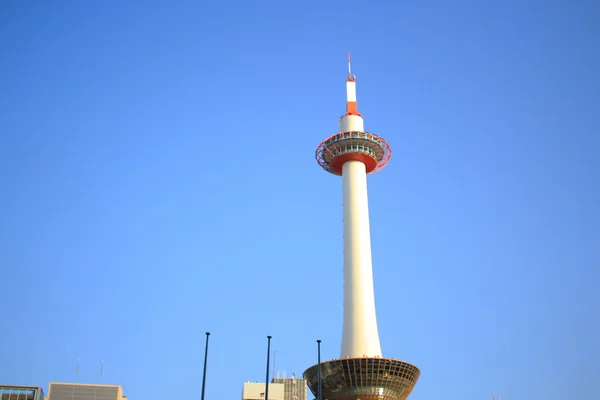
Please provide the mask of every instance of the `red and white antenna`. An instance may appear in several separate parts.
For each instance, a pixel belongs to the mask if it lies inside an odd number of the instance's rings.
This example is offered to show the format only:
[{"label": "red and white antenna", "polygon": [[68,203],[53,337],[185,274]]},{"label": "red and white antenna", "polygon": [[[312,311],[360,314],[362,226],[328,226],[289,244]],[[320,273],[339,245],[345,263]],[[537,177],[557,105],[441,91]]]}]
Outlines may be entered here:
[{"label": "red and white antenna", "polygon": [[[350,116],[356,116],[360,117],[360,121],[359,126],[355,126],[352,130],[363,131],[362,120],[362,115],[357,111],[356,86],[355,78],[352,74],[351,69],[351,63],[350,52],[348,52],[348,77],[346,83],[346,110],[345,117]],[[344,131],[344,128],[341,128],[340,131]]]}]

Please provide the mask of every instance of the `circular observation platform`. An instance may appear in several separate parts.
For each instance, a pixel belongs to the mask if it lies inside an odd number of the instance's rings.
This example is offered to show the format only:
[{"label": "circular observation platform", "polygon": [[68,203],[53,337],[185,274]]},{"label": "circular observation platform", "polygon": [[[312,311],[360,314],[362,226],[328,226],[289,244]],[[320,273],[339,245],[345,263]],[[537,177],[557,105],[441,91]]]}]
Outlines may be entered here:
[{"label": "circular observation platform", "polygon": [[316,151],[316,159],[320,166],[325,170],[336,175],[342,175],[342,167],[345,162],[350,161],[360,161],[365,164],[367,174],[379,171],[387,164],[391,157],[391,148],[385,140],[374,134],[366,132],[352,131],[350,132],[341,132],[333,135],[320,143]]},{"label": "circular observation platform", "polygon": [[[322,400],[406,400],[413,389],[420,375],[420,370],[415,366],[407,362],[388,358],[348,358],[344,359],[337,359],[321,363],[322,389]],[[311,391],[318,397],[318,364],[306,370],[303,374]]]}]

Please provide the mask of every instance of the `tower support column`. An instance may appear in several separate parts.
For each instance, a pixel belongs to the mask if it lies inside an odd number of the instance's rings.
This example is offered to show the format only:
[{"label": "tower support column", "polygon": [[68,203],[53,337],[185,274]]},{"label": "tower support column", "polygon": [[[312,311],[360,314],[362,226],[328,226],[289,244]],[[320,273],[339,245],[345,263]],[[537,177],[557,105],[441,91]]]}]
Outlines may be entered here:
[{"label": "tower support column", "polygon": [[358,161],[347,161],[342,168],[344,243],[344,312],[341,357],[381,357],[381,352],[376,316],[371,251],[366,169],[365,163]]}]

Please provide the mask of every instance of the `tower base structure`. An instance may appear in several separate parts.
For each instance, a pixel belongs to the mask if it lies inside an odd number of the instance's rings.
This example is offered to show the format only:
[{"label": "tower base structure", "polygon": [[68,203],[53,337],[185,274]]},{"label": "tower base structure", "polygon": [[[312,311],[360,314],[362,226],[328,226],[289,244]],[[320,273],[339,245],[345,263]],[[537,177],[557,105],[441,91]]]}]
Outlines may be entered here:
[{"label": "tower base structure", "polygon": [[[352,358],[336,359],[321,363],[322,387],[322,400],[405,400],[411,393],[420,375],[420,370],[415,366],[407,362],[388,358]],[[318,397],[318,363],[308,369],[303,374],[311,391]]]}]

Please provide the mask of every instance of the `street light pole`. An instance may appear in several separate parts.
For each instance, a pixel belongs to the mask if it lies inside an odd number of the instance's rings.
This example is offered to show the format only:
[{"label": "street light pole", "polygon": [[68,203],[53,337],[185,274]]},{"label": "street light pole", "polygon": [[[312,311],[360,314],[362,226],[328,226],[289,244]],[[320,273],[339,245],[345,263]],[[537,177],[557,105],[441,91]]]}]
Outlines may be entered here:
[{"label": "street light pole", "polygon": [[272,336],[267,336],[268,340],[267,358],[266,371],[266,380],[265,385],[266,383],[265,394],[265,400],[268,400],[269,377],[269,371],[270,351],[270,343]]},{"label": "street light pole", "polygon": [[317,394],[318,399],[316,400],[322,400],[322,388],[321,367],[321,353],[320,355],[321,340],[317,340],[318,346],[318,396]]}]

